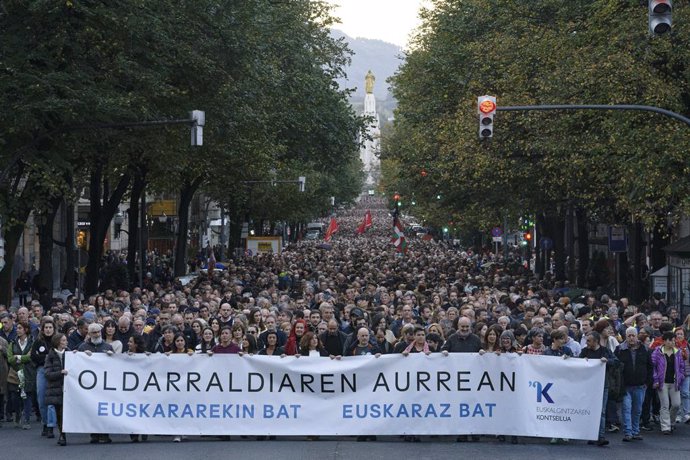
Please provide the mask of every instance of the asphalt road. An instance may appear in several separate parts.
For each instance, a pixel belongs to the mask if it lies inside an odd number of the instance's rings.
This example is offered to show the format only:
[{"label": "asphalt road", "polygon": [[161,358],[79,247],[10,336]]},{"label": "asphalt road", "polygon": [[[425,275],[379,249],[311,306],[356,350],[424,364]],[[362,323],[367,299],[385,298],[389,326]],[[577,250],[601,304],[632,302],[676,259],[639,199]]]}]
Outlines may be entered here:
[{"label": "asphalt road", "polygon": [[397,437],[381,437],[375,442],[356,442],[353,437],[323,437],[318,440],[310,441],[303,437],[289,437],[271,441],[259,441],[233,436],[228,443],[215,438],[192,437],[180,443],[173,443],[171,436],[152,436],[146,443],[132,443],[128,436],[117,435],[112,437],[114,443],[106,445],[90,445],[88,435],[80,434],[68,435],[68,445],[64,447],[56,446],[56,439],[42,438],[37,424],[30,430],[16,429],[5,424],[0,430],[0,459],[32,458],[67,459],[93,459],[104,460],[143,459],[191,460],[202,458],[240,458],[244,460],[274,458],[283,460],[336,459],[378,459],[405,458],[424,459],[455,458],[460,455],[466,458],[475,454],[481,458],[524,459],[536,458],[589,459],[603,455],[606,460],[628,460],[632,458],[690,458],[690,425],[679,425],[673,436],[664,436],[658,431],[643,433],[645,440],[631,443],[622,443],[622,434],[607,434],[611,444],[607,447],[588,446],[585,441],[572,441],[566,445],[550,445],[547,439],[521,438],[519,444],[502,443],[491,437],[482,437],[478,443],[456,443],[454,438],[444,436],[436,438],[424,437],[420,443],[408,443]]}]

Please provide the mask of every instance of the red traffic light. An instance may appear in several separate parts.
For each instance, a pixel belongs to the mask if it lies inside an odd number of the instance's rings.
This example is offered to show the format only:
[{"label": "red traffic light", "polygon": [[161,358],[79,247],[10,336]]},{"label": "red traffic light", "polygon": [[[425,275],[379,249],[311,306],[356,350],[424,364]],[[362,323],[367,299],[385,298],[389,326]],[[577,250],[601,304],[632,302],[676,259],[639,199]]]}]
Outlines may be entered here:
[{"label": "red traffic light", "polygon": [[478,97],[478,111],[480,114],[489,115],[493,114],[496,110],[497,106],[495,97],[486,95],[487,96],[482,96]]},{"label": "red traffic light", "polygon": [[399,201],[400,199],[400,194],[396,193],[395,193],[393,198],[394,198],[395,201]]},{"label": "red traffic light", "polygon": [[428,174],[429,173],[425,170],[427,169],[422,169],[420,173],[422,177],[426,177]]},{"label": "red traffic light", "polygon": [[524,239],[527,241],[531,241],[532,239],[532,233],[530,232],[526,232],[524,235]]}]

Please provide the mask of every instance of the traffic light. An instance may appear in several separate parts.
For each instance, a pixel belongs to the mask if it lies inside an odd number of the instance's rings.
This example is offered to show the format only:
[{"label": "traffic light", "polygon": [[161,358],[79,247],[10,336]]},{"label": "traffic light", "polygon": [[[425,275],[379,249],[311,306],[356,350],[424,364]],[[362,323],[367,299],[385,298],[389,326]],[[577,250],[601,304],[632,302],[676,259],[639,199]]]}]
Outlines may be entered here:
[{"label": "traffic light", "polygon": [[493,120],[496,110],[496,97],[486,95],[478,97],[479,130],[479,139],[485,139],[493,137]]},{"label": "traffic light", "polygon": [[650,35],[660,35],[669,32],[672,26],[672,0],[649,0],[648,4],[649,6],[649,15],[648,13]]},{"label": "traffic light", "polygon": [[524,240],[528,243],[531,243],[532,237],[532,232],[530,231],[525,233],[524,232],[523,238],[524,236]]}]

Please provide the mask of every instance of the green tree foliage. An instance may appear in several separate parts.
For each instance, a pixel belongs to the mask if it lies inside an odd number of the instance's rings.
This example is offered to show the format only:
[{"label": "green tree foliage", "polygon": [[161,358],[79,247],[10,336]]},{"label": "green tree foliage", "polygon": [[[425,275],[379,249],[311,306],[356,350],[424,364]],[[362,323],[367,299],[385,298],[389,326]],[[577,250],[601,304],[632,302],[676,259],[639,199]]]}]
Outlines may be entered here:
[{"label": "green tree foliage", "polygon": [[[384,143],[385,155],[400,163],[398,181],[430,195],[443,191],[447,216],[456,214],[473,226],[483,221],[501,222],[496,214],[515,215],[527,211],[564,216],[565,208],[580,208],[604,222],[642,222],[650,229],[670,212],[675,218],[690,210],[690,184],[686,179],[690,170],[686,153],[690,140],[689,127],[656,114],[625,112],[498,112],[492,140],[479,143],[476,101],[478,95],[489,94],[497,96],[499,106],[545,104],[636,104],[660,106],[683,114],[690,111],[688,68],[690,57],[690,10],[681,1],[674,11],[674,33],[661,37],[648,37],[646,9],[638,0],[533,0],[528,2],[501,0],[434,0],[433,8],[423,11],[423,22],[403,65],[392,80],[394,94],[399,102],[394,132]],[[430,172],[423,178],[418,172],[423,166]]]},{"label": "green tree foliage", "polygon": [[[92,209],[91,219],[93,255],[99,260],[106,231],[117,205],[126,198],[134,178],[145,176],[148,192],[193,193],[202,187],[209,196],[241,215],[248,206],[241,180],[266,178],[271,169],[292,179],[305,175],[312,195],[291,201],[294,191],[279,186],[271,199],[251,204],[258,213],[276,219],[302,218],[323,212],[328,196],[337,195],[344,201],[353,199],[362,180],[357,173],[357,135],[362,123],[347,104],[347,94],[335,84],[349,58],[345,42],[329,37],[330,9],[324,2],[251,0],[195,1],[149,0],[88,1],[4,0],[0,2],[0,98],[2,103],[0,141],[0,211],[5,217],[6,231],[20,234],[31,209],[44,210],[54,197],[73,197],[85,186],[91,189]],[[136,121],[185,118],[191,109],[205,109],[207,121],[203,148],[189,147],[189,130],[181,126],[138,129],[104,129],[102,125]],[[97,263],[88,266],[92,276],[99,269]],[[0,289],[8,285],[7,280],[0,279]],[[41,188],[26,189],[40,182]]]}]

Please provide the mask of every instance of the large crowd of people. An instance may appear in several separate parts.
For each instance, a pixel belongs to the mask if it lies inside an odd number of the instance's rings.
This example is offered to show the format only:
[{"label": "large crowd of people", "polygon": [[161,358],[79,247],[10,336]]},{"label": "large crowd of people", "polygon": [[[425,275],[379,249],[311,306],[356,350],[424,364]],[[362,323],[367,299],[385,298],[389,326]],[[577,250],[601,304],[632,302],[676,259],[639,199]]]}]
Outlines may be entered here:
[{"label": "large crowd of people", "polygon": [[[72,296],[43,305],[37,300],[23,299],[21,307],[0,306],[0,416],[7,425],[30,430],[32,419],[41,420],[43,436],[68,443],[62,428],[62,387],[65,374],[64,353],[69,350],[87,353],[230,353],[284,356],[297,355],[336,359],[344,356],[397,353],[511,353],[605,360],[606,376],[603,398],[599,438],[589,443],[605,447],[611,434],[618,432],[622,442],[639,442],[646,431],[656,430],[671,436],[677,423],[690,423],[689,350],[690,315],[683,320],[678,310],[655,298],[639,304],[573,288],[553,281],[548,274],[539,280],[521,265],[499,259],[489,250],[462,250],[446,243],[419,238],[412,240],[404,254],[390,244],[392,218],[382,201],[367,197],[355,208],[338,214],[339,229],[326,246],[322,241],[304,241],[288,247],[280,254],[261,254],[232,261],[225,270],[211,270],[185,286],[169,281],[143,289],[138,287],[79,299]],[[369,208],[374,225],[361,235],[354,233]],[[111,443],[108,434],[91,434],[91,443]],[[456,441],[478,441],[478,436],[459,436]],[[146,441],[146,435],[131,435],[132,442]],[[406,436],[405,441],[420,441],[418,436]],[[549,439],[555,445],[569,440]]]}]

